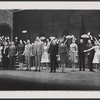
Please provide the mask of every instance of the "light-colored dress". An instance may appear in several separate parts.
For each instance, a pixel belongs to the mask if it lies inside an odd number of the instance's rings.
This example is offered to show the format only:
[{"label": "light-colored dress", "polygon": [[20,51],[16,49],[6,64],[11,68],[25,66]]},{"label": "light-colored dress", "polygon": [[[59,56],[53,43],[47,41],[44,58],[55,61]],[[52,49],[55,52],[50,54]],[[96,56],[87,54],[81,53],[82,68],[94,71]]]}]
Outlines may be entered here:
[{"label": "light-colored dress", "polygon": [[0,47],[0,62],[2,62],[2,51],[3,47],[1,45]]},{"label": "light-colored dress", "polygon": [[94,48],[95,52],[94,56],[93,63],[100,63],[100,47],[99,46],[95,46]]},{"label": "light-colored dress", "polygon": [[43,51],[41,59],[41,63],[49,63],[50,62],[50,58],[48,52],[48,47],[47,46],[43,46]]},{"label": "light-colored dress", "polygon": [[78,63],[78,57],[77,52],[78,54],[78,48],[77,44],[72,44],[74,43],[70,44],[70,49],[69,53],[71,62]]}]

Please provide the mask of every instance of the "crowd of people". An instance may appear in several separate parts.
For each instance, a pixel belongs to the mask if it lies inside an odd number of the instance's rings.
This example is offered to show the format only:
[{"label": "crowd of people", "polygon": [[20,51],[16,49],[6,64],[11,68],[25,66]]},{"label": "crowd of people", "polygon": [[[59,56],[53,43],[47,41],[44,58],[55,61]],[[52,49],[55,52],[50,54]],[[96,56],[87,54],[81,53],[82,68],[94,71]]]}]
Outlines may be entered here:
[{"label": "crowd of people", "polygon": [[[34,43],[31,43],[29,39],[26,42],[22,40],[19,40],[19,43],[15,41],[11,41],[10,42],[9,37],[0,37],[0,63],[2,63],[3,69],[15,70],[16,69],[15,65],[16,59],[17,56],[20,70],[23,70],[24,61],[26,64],[26,71],[31,71],[31,62],[33,62],[33,67],[34,65],[35,69],[34,71],[39,71],[39,72],[43,69],[44,65],[48,71],[50,68],[50,73],[54,72],[55,73],[57,68],[61,68],[61,72],[65,72],[66,62],[66,61],[70,61],[72,66],[72,70],[75,71],[76,69],[76,64],[79,63],[79,71],[81,71],[83,65],[83,71],[85,71],[85,59],[87,56],[88,60],[88,65],[89,71],[94,71],[93,68],[93,67],[95,64],[96,72],[99,72],[100,58],[100,38],[96,39],[95,37],[91,36],[90,32],[86,33],[88,34],[84,34],[81,36],[79,41],[76,39],[74,35],[63,36],[62,38],[58,39],[54,37],[49,37],[51,38],[47,39],[44,37],[36,37],[36,41],[35,39]],[[70,40],[71,42],[69,43],[68,41]],[[32,61],[31,59],[32,57]]]}]

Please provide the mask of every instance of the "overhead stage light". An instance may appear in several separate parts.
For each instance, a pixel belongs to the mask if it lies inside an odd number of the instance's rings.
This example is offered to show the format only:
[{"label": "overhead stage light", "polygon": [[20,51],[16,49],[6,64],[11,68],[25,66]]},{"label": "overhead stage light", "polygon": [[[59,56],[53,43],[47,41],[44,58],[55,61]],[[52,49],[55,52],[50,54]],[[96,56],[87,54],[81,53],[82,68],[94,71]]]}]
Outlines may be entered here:
[{"label": "overhead stage light", "polygon": [[27,30],[23,30],[22,33],[27,33]]}]

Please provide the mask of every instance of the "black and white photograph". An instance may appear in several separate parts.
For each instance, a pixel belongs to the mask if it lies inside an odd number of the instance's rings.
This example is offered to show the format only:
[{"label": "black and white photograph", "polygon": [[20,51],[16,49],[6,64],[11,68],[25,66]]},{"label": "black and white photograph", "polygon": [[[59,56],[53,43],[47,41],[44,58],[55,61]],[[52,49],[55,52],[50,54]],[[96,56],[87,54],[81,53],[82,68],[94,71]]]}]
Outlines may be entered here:
[{"label": "black and white photograph", "polygon": [[68,91],[100,91],[100,10],[98,9],[29,9],[0,9],[0,91],[9,91],[11,90],[16,91],[20,90],[24,91],[26,90],[30,91],[30,90],[34,91],[38,90],[47,91],[49,90],[54,91],[63,91],[61,90]]}]

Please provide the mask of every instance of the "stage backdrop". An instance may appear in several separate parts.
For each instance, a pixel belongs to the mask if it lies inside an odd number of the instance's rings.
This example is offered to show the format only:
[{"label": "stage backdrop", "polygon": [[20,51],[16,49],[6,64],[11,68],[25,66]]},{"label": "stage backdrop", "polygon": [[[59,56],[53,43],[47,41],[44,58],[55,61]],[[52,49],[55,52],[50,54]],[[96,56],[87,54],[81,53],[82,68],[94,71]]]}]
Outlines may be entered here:
[{"label": "stage backdrop", "polygon": [[[20,38],[18,39],[22,39],[26,40],[29,39],[33,42],[35,40],[36,36],[44,36],[48,37],[52,35],[57,37],[58,38],[62,37],[63,35],[74,34],[77,39],[79,39],[81,34],[83,34],[89,31],[91,32],[91,34],[97,37],[97,36],[100,31],[100,11],[94,10],[26,10],[22,11],[16,12],[13,14],[13,27],[14,37],[17,36]],[[23,30],[27,30],[27,33],[22,33]]]}]

